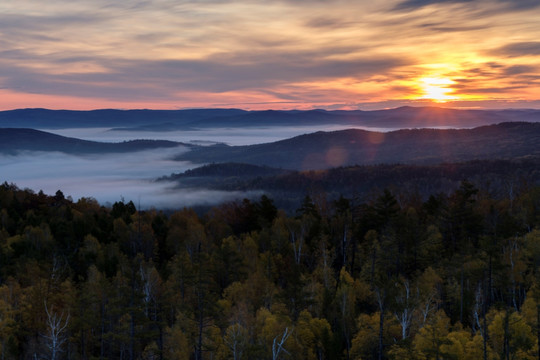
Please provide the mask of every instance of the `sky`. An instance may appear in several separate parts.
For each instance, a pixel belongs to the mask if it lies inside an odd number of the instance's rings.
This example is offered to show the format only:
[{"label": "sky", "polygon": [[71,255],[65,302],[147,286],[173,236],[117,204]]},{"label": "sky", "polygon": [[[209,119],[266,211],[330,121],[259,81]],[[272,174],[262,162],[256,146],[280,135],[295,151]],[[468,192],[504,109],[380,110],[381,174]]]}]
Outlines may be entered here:
[{"label": "sky", "polygon": [[465,108],[540,108],[540,0],[277,0],[265,2],[258,0],[202,0],[194,1],[172,0],[2,0],[0,4],[0,110],[23,108],[75,109],[82,110],[102,108],[128,109],[239,108],[252,110],[269,109],[379,109],[410,105],[436,105]]}]

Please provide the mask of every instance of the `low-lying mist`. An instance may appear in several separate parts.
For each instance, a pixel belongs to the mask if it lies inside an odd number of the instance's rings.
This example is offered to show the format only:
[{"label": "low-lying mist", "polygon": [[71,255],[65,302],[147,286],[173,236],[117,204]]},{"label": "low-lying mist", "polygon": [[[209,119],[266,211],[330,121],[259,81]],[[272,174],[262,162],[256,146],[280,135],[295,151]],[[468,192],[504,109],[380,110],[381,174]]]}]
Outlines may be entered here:
[{"label": "low-lying mist", "polygon": [[318,131],[335,131],[353,128],[375,131],[386,132],[396,129],[382,128],[354,127],[342,125],[322,125],[320,126],[293,126],[258,128],[209,128],[200,130],[156,131],[135,131],[113,130],[109,128],[89,128],[51,129],[42,130],[64,136],[77,138],[87,140],[105,142],[118,142],[130,140],[141,139],[167,140],[180,142],[201,144],[224,143],[230,145],[248,145],[272,142]]},{"label": "low-lying mist", "polygon": [[[127,154],[110,154],[90,156],[79,156],[48,152],[24,152],[15,156],[7,155],[0,155],[0,181],[16,184],[20,188],[28,188],[37,192],[41,190],[49,195],[61,190],[65,196],[71,196],[75,201],[82,197],[92,197],[104,205],[111,204],[117,201],[133,201],[144,209],[152,207],[167,209],[174,209],[201,205],[205,206],[238,199],[257,197],[260,193],[227,192],[204,189],[175,189],[175,183],[162,181],[156,183],[155,179],[173,173],[179,173],[201,165],[171,160],[175,156],[189,149],[180,146],[176,148],[151,150]],[[302,126],[255,128],[208,128],[200,130],[151,132],[147,131],[120,131],[107,128],[70,128],[45,131],[64,136],[100,142],[119,142],[137,139],[170,140],[185,143],[207,144],[220,143],[231,145],[246,145],[273,142],[316,131],[336,131],[351,127],[340,125]],[[388,131],[393,129],[369,128],[373,131]]]},{"label": "low-lying mist", "polygon": [[156,178],[176,172],[181,172],[197,166],[191,163],[170,160],[173,156],[188,150],[184,147],[179,147],[124,154],[108,154],[96,156],[77,156],[54,152],[24,152],[17,155],[0,155],[1,182],[15,183],[19,188],[28,188],[36,192],[41,190],[47,194],[53,194],[60,189],[66,197],[71,196],[75,201],[82,197],[95,198],[100,204],[107,205],[119,201],[132,201],[143,209],[151,208],[174,209],[199,205],[213,205],[226,201],[230,201],[240,198],[256,196],[255,193],[228,192],[200,189],[178,189],[170,182],[155,182]]}]

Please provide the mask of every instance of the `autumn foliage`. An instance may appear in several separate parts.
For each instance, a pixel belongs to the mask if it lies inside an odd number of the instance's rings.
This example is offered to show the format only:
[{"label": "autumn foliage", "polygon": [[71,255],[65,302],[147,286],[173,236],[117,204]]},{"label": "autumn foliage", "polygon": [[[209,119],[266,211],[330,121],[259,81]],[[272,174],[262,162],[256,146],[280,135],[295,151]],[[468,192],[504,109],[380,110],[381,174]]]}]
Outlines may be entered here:
[{"label": "autumn foliage", "polygon": [[523,183],[504,196],[464,181],[456,192],[423,198],[413,193],[383,191],[364,201],[343,197],[333,201],[318,193],[306,197],[296,212],[287,214],[276,208],[268,197],[223,204],[202,215],[188,208],[168,214],[157,210],[138,211],[132,202],[119,202],[106,208],[90,198],[68,199],[59,191],[53,196],[21,189],[6,183],[0,186],[0,355],[4,359],[369,359],[538,359],[540,294],[540,188]]}]

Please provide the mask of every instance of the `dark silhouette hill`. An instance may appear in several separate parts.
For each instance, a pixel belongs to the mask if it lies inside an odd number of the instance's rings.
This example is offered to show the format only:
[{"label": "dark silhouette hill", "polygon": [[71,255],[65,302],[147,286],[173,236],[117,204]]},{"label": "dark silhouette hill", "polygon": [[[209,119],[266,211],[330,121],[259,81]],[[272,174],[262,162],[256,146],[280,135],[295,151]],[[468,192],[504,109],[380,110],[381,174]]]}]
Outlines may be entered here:
[{"label": "dark silhouette hill", "polygon": [[443,162],[457,162],[480,159],[512,159],[540,155],[540,123],[529,123],[515,122],[480,127],[472,129],[448,129],[444,130],[426,129],[401,130],[384,133],[353,129],[330,132],[316,132],[276,142],[246,146],[233,146],[219,145],[196,148],[192,151],[178,156],[177,160],[187,160],[197,163],[234,162],[296,170],[325,169],[340,166],[391,163],[424,164],[433,164]]},{"label": "dark silhouette hill", "polygon": [[276,177],[290,173],[292,171],[262,166],[238,163],[225,163],[221,164],[208,164],[203,166],[188,170],[182,173],[163,177],[157,180],[176,181],[184,187],[202,187],[228,190],[232,189],[237,190],[245,186],[250,182],[254,180],[259,180]]},{"label": "dark silhouette hill", "polygon": [[109,143],[95,142],[62,136],[32,129],[6,128],[0,128],[0,153],[5,153],[14,154],[21,151],[54,151],[72,154],[87,154],[132,152],[151,149],[176,147],[184,144],[170,141],[158,140],[136,140],[117,143]]},{"label": "dark silhouette hill", "polygon": [[20,109],[0,112],[0,127],[28,128],[45,129],[72,128],[105,127],[123,127],[156,126],[160,124],[166,124],[178,126],[184,126],[188,123],[212,117],[227,116],[246,112],[238,109],[205,109],[183,110],[121,110],[107,109],[87,111],[32,109]]},{"label": "dark silhouette hill", "polygon": [[[229,191],[261,191],[268,195],[285,210],[292,212],[307,194],[311,195],[324,194],[330,199],[336,199],[345,194],[364,200],[384,189],[391,189],[410,194],[418,195],[425,199],[431,195],[455,191],[465,179],[471,181],[487,190],[494,196],[502,198],[512,192],[536,184],[540,184],[540,157],[529,157],[525,159],[511,160],[478,160],[454,163],[443,163],[431,165],[389,164],[338,167],[324,170],[295,171],[233,163],[211,164],[162,178],[160,180],[174,181],[179,188],[199,188]],[[241,173],[242,168],[247,171]]]},{"label": "dark silhouette hill", "polygon": [[114,128],[116,130],[161,131],[214,128],[230,128],[339,125],[354,127],[369,127],[394,129],[436,127],[469,128],[504,122],[540,122],[540,110],[467,110],[432,107],[401,107],[393,109],[370,111],[355,110],[351,111],[338,110],[330,111],[320,109],[303,111],[298,110],[280,111],[276,110],[250,111],[235,109],[197,109],[175,110],[114,110],[108,109],[88,111],[33,109],[25,109],[5,111],[0,111],[0,127],[32,128],[43,129],[100,127]]}]

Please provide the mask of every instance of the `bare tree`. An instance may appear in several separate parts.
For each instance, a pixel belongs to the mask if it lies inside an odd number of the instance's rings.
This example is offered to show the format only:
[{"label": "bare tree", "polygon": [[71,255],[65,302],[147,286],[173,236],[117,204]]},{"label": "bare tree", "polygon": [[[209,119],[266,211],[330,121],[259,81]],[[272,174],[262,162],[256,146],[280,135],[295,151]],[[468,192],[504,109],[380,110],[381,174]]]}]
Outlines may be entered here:
[{"label": "bare tree", "polygon": [[289,237],[293,248],[295,260],[296,264],[300,264],[302,255],[303,247],[305,242],[305,238],[311,225],[310,220],[304,216],[301,220],[293,219],[287,219],[286,226],[289,232]]},{"label": "bare tree", "polygon": [[225,344],[228,346],[232,353],[234,360],[240,360],[242,357],[245,348],[247,344],[247,330],[243,326],[238,323],[235,323],[227,328],[226,333],[224,339]]},{"label": "bare tree", "polygon": [[394,314],[400,325],[402,330],[402,338],[403,340],[407,338],[411,324],[413,315],[416,305],[417,299],[415,299],[411,293],[410,284],[407,279],[402,279],[398,282],[396,282],[396,287],[401,288],[398,292],[395,299],[396,301],[396,308]]},{"label": "bare tree", "polygon": [[49,360],[57,360],[61,352],[63,352],[62,346],[63,346],[67,339],[65,332],[66,329],[69,324],[70,316],[69,311],[66,317],[63,311],[59,314],[53,310],[53,305],[49,311],[49,309],[45,300],[45,309],[47,316],[47,334],[42,336],[47,340],[46,345],[49,351]]},{"label": "bare tree", "polygon": [[288,327],[286,327],[282,335],[280,340],[278,340],[279,335],[278,335],[273,339],[272,352],[272,359],[275,360],[279,359],[280,353],[283,352],[289,354],[287,350],[283,347],[286,341],[292,333],[292,329],[290,332]]}]

